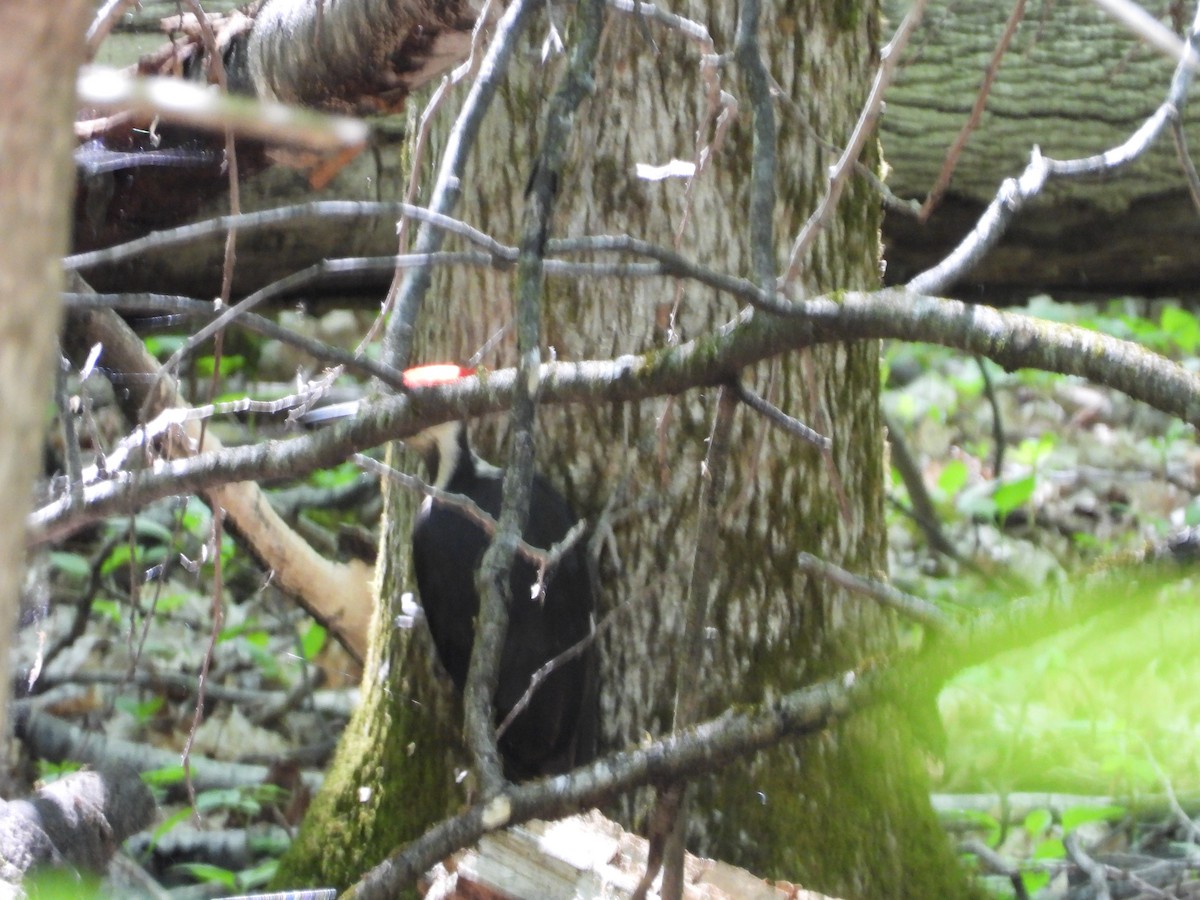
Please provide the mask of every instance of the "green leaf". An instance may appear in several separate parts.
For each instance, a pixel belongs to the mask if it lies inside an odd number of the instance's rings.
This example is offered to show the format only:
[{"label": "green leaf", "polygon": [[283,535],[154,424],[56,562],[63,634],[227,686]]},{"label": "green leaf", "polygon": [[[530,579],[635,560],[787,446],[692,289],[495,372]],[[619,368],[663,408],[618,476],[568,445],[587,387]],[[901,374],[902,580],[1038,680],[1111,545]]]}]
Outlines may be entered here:
[{"label": "green leaf", "polygon": [[129,544],[121,544],[114,547],[102,563],[101,568],[101,575],[107,575],[111,574],[115,571],[126,566],[131,562],[133,554],[132,550]]},{"label": "green leaf", "polygon": [[969,477],[969,471],[965,462],[959,458],[949,462],[942,470],[937,479],[937,487],[946,497],[954,497],[965,486]]},{"label": "green leaf", "polygon": [[122,607],[118,602],[110,600],[98,599],[93,601],[92,608],[97,614],[110,619],[115,625],[121,622],[123,615]]},{"label": "green leaf", "polygon": [[1043,431],[1038,438],[1025,438],[1013,452],[1013,457],[1017,462],[1034,468],[1049,455],[1056,445],[1058,439],[1056,433],[1051,431]]},{"label": "green leaf", "polygon": [[1053,818],[1051,812],[1047,809],[1037,809],[1030,812],[1025,818],[1023,826],[1026,831],[1030,836],[1035,837],[1042,835],[1049,829],[1053,822]]},{"label": "green leaf", "polygon": [[236,875],[229,870],[209,864],[201,863],[183,863],[172,866],[172,870],[186,873],[190,875],[197,881],[206,883],[213,882],[218,883],[224,887],[232,889],[236,887]]},{"label": "green leaf", "polygon": [[965,823],[985,833],[983,839],[988,846],[994,849],[998,846],[1002,833],[1000,822],[993,816],[985,812],[967,809],[965,810],[954,810],[953,814],[956,819],[960,819]]},{"label": "green leaf", "polygon": [[999,484],[993,492],[992,497],[998,514],[1003,516],[1019,508],[1029,501],[1033,494],[1036,486],[1036,476],[1031,474],[1016,480]]},{"label": "green leaf", "polygon": [[1177,307],[1169,306],[1162,310],[1160,321],[1162,329],[1179,348],[1185,353],[1193,353],[1200,341],[1200,323],[1193,314],[1186,310]]},{"label": "green leaf", "polygon": [[119,697],[115,699],[114,704],[116,708],[132,716],[140,723],[144,723],[160,710],[165,700],[160,696],[154,696],[142,702],[130,697]]},{"label": "green leaf", "polygon": [[55,763],[45,760],[37,760],[36,767],[39,780],[44,783],[50,783],[81,769],[84,765],[78,762],[66,761]]},{"label": "green leaf", "polygon": [[330,488],[345,486],[353,482],[362,474],[362,470],[357,464],[350,462],[345,462],[333,468],[316,470],[309,477],[309,481],[317,487]]},{"label": "green leaf", "polygon": [[302,658],[306,661],[312,661],[323,648],[327,638],[327,630],[317,622],[312,622],[302,633],[300,637],[300,646]]},{"label": "green leaf", "polygon": [[1032,896],[1050,883],[1050,874],[1041,870],[1021,872],[1021,878],[1022,882],[1028,895]]},{"label": "green leaf", "polygon": [[215,789],[202,792],[196,796],[196,811],[202,813],[209,813],[221,810],[237,811],[246,815],[257,815],[261,810],[261,806],[249,792],[238,788]]},{"label": "green leaf", "polygon": [[239,873],[237,877],[238,887],[243,890],[260,888],[266,886],[275,876],[279,863],[278,859],[267,859]]},{"label": "green leaf", "polygon": [[181,823],[189,819],[193,814],[193,810],[189,807],[184,807],[169,816],[158,826],[153,830],[150,840],[146,848],[147,855],[154,849],[161,838]]},{"label": "green leaf", "polygon": [[187,340],[184,336],[170,335],[153,335],[145,338],[143,343],[148,353],[160,359],[164,359],[183,347]]},{"label": "green leaf", "polygon": [[1126,808],[1118,805],[1079,805],[1068,808],[1064,811],[1062,819],[1062,828],[1064,833],[1069,833],[1081,825],[1099,821],[1112,821],[1122,819],[1126,814]]},{"label": "green leaf", "polygon": [[1051,859],[1055,860],[1064,859],[1066,855],[1065,847],[1062,840],[1058,838],[1052,838],[1039,842],[1035,847],[1032,856],[1033,859],[1038,860]]},{"label": "green leaf", "polygon": [[[246,360],[242,355],[222,355],[220,362],[220,376],[227,376],[244,368]],[[211,355],[195,359],[195,369],[197,374],[203,376],[212,376],[214,369],[214,359]]]},{"label": "green leaf", "polygon": [[152,770],[141,773],[141,778],[144,783],[151,787],[159,786],[164,787],[181,783],[185,777],[185,772],[182,765],[174,765]]},{"label": "green leaf", "polygon": [[51,564],[61,573],[76,581],[85,581],[91,576],[91,566],[87,559],[79,554],[60,551],[52,551],[49,555]]}]

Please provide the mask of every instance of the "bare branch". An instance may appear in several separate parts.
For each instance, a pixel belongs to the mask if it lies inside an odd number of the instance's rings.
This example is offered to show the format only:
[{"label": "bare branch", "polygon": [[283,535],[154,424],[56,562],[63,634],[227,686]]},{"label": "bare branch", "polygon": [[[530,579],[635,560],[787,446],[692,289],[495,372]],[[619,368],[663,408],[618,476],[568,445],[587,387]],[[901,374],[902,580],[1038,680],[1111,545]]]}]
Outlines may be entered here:
[{"label": "bare branch", "polygon": [[771,423],[825,451],[832,450],[832,440],[826,436],[822,435],[799,420],[785,413],[739,381],[735,381],[733,387],[739,399],[764,416]]},{"label": "bare branch", "polygon": [[796,558],[797,565],[807,573],[827,580],[845,589],[871,598],[882,606],[892,609],[934,631],[944,631],[950,624],[950,619],[935,605],[925,600],[905,593],[885,583],[867,580],[853,574],[840,567],[802,551]]},{"label": "bare branch", "polygon": [[882,107],[884,92],[891,81],[903,50],[923,15],[927,0],[915,0],[890,42],[881,50],[881,62],[869,95],[853,131],[841,155],[830,171],[828,190],[795,239],[790,255],[788,268],[781,286],[786,290],[793,286],[798,277],[807,251],[836,208],[848,177],[852,172],[868,137],[873,134]]},{"label": "bare branch", "polygon": [[[1200,428],[1200,376],[1136,344],[1074,326],[1046,322],[1022,314],[891,289],[873,293],[840,293],[795,304],[799,316],[773,319],[740,317],[713,335],[665,349],[608,360],[548,363],[541,366],[539,403],[555,403],[639,400],[722,383],[745,367],[786,351],[844,340],[888,338],[934,343],[987,357],[1006,368],[1032,368],[1080,376],[1111,387]],[[436,423],[509,409],[517,375],[513,368],[379,400],[368,413],[294,440],[236,448],[156,464],[153,470],[117,474],[111,480],[85,487],[85,507],[75,510],[65,499],[46,504],[31,515],[30,542],[49,541],[106,515],[129,511],[160,497],[204,489],[230,481],[297,476],[341,462],[355,452],[409,436]]]},{"label": "bare branch", "polygon": [[362,120],[325,114],[246,97],[214,94],[204,86],[179,79],[148,76],[135,78],[109,67],[83,66],[79,72],[77,89],[80,105],[108,111],[131,111],[151,118],[221,134],[230,128],[238,137],[251,138],[323,152],[361,147],[367,140],[368,128]]},{"label": "bare branch", "polygon": [[[432,190],[430,209],[439,215],[448,215],[456,208],[462,189],[462,179],[467,157],[477,137],[484,115],[489,107],[512,54],[517,38],[524,30],[538,4],[535,0],[515,0],[507,9],[497,25],[494,38],[448,138],[441,165]],[[411,354],[414,326],[431,279],[429,267],[421,266],[406,274],[402,284],[394,283],[386,302],[392,313],[385,335],[383,361],[397,369],[404,369]],[[438,229],[424,225],[418,231],[414,247],[416,254],[430,254],[440,249],[444,234]]]},{"label": "bare branch", "polygon": [[968,119],[948,150],[943,165],[934,185],[918,213],[918,220],[924,223],[937,206],[950,182],[959,157],[967,142],[980,121],[1001,62],[1024,15],[1027,0],[1017,0],[999,41],[985,70],[984,77]]},{"label": "bare branch", "polygon": [[[1030,162],[1020,177],[1006,179],[970,234],[940,263],[913,278],[907,286],[916,293],[940,293],[968,272],[1000,239],[1010,222],[1028,202],[1040,194],[1047,182],[1054,178],[1070,179],[1106,174],[1124,167],[1142,155],[1160,137],[1164,127],[1177,120],[1186,98],[1194,70],[1192,63],[1196,53],[1194,49],[1177,65],[1165,101],[1124,143],[1099,155],[1069,160],[1056,160],[1042,155],[1039,148],[1034,147]],[[1200,7],[1190,31],[1189,46],[1193,46],[1200,37]],[[1103,0],[1107,3],[1124,6],[1123,0]]]}]

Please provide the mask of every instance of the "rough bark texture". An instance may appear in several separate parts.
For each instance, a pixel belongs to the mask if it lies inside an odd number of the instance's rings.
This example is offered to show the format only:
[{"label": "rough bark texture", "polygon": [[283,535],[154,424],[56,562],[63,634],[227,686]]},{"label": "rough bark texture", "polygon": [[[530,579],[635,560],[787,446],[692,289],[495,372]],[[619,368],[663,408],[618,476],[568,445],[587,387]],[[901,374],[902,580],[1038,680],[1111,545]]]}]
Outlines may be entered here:
[{"label": "rough bark texture", "polygon": [[[49,4],[34,0],[6,0],[0,7],[0,102],[0,226],[5,234],[0,243],[0,409],[5,410],[0,435],[0,482],[6,514],[0,521],[0,672],[8,672],[8,650],[25,556],[25,522],[38,463],[54,362],[62,276],[58,260],[67,249],[71,179],[71,132],[75,71],[82,57],[86,0]],[[8,690],[0,690],[0,734],[4,733]]]},{"label": "rough bark texture", "polygon": [[[877,346],[866,343],[780,359],[745,377],[777,403],[829,433],[849,508],[843,515],[828,471],[817,453],[743,412],[736,421],[731,492],[724,498],[711,641],[705,661],[678,658],[683,603],[696,535],[696,500],[715,395],[698,393],[636,405],[544,410],[539,415],[542,466],[584,514],[595,519],[612,497],[625,516],[615,533],[621,559],[602,561],[604,611],[617,611],[604,637],[603,713],[606,745],[617,748],[669,727],[677,666],[704,682],[709,712],[838,670],[893,641],[889,622],[878,610],[800,577],[793,556],[804,549],[865,573],[884,567],[882,435],[877,406]],[[961,895],[960,877],[934,820],[906,721],[885,709],[817,741],[777,749],[702,784],[692,842],[698,851],[832,893],[860,897]],[[554,236],[626,232],[669,246],[681,228],[683,251],[720,269],[747,275],[750,268],[746,211],[750,145],[749,102],[735,68],[725,70],[722,86],[739,97],[742,113],[723,150],[698,180],[685,225],[683,181],[639,181],[633,165],[692,158],[704,110],[697,46],[672,33],[630,18],[609,14],[596,91],[577,120],[572,168],[561,184]],[[412,497],[395,497],[380,572],[381,603],[368,664],[367,697],[288,863],[287,884],[341,882],[462,798],[448,761],[456,758],[455,706],[433,682],[421,630],[412,641],[391,626],[401,591],[411,588],[407,556]],[[768,6],[761,31],[769,69],[822,135],[837,144],[848,136],[874,67],[878,22],[873,4],[795,0]],[[709,330],[736,314],[736,305],[694,285],[655,281],[551,282],[543,332],[547,348],[565,360],[645,349]],[[539,68],[525,64],[510,75],[471,164],[464,218],[505,240],[514,241],[544,106],[562,62]],[[464,360],[511,321],[513,283],[510,274],[473,270],[440,273],[425,308],[419,361]],[[855,183],[809,259],[805,287],[868,287],[878,279],[877,206],[862,183]],[[780,246],[791,238],[823,189],[823,175],[831,161],[795,119],[782,115],[776,213]],[[731,50],[737,4],[695,1],[672,10],[707,22],[721,51]],[[484,455],[501,460],[493,427],[477,422],[473,430]],[[503,342],[482,361],[487,365],[512,364],[511,343]],[[371,810],[355,798],[365,788]]]},{"label": "rough bark texture", "polygon": [[15,885],[32,869],[43,866],[66,866],[91,872],[103,872],[115,852],[126,838],[148,826],[154,816],[155,804],[149,789],[134,770],[117,764],[102,771],[84,771],[72,773],[41,788],[29,799],[0,802],[0,879]]},{"label": "rough bark texture", "polygon": [[[889,214],[885,220],[887,281],[899,284],[938,259],[963,236],[1004,178],[1020,173],[1034,144],[1056,155],[1094,154],[1123,140],[1163,98],[1172,65],[1088,3],[1028,3],[1025,21],[1000,66],[998,78],[979,129],[971,136],[943,204],[925,226],[904,215]],[[964,296],[1022,295],[1047,288],[1060,292],[1177,292],[1191,296],[1200,277],[1193,248],[1200,233],[1200,220],[1184,187],[1170,140],[1122,178],[1050,191],[1052,197],[1017,220],[1008,238],[958,290]],[[934,183],[947,150],[967,120],[987,64],[1013,5],[989,0],[961,0],[952,4],[933,4],[902,63],[899,79],[889,94],[881,132],[891,171],[888,184],[902,197],[922,199]],[[240,236],[236,293],[248,292],[299,267],[330,255],[386,253],[393,251],[393,231],[388,223],[361,222],[348,229],[343,221],[315,222]],[[222,240],[215,239],[87,273],[97,289],[154,290],[209,296],[218,293]],[[372,199],[385,195],[395,156],[386,127],[375,129],[373,151],[357,159],[326,195]],[[122,192],[121,177],[108,175],[85,187],[90,196],[117,190],[124,219],[108,223],[125,234],[164,225],[161,215],[190,207],[176,199],[154,203],[140,216]],[[271,206],[312,194],[302,174],[277,169],[244,188],[244,208]],[[908,5],[906,0],[884,0],[887,22],[897,24]],[[218,175],[212,183],[219,196],[212,213],[224,212],[224,183]],[[1188,113],[1190,143],[1197,145],[1196,113]],[[83,219],[77,227],[84,242],[96,224]],[[381,284],[363,285],[361,278],[356,287],[376,297]],[[195,174],[182,179],[186,192],[195,191]]]},{"label": "rough bark texture", "polygon": [[361,0],[355,3],[330,4],[316,1],[272,0],[259,12],[250,46],[250,64],[260,95],[300,105],[365,114],[391,111],[401,108],[407,95],[465,58],[477,12],[467,0],[436,2],[429,0]]},{"label": "rough bark texture", "polygon": [[[889,215],[885,229],[888,282],[900,283],[936,261],[965,234],[1005,177],[1020,175],[1034,146],[1059,159],[1095,155],[1123,142],[1164,99],[1174,65],[1089,3],[1029,3],[1022,23],[1002,62],[983,117],[962,153],[946,201],[923,227],[907,216]],[[1008,237],[960,287],[962,293],[1022,294],[1032,291],[1179,292],[1194,294],[1200,271],[1194,247],[1200,232],[1200,219],[1189,197],[1169,133],[1150,153],[1112,180],[1052,185],[1044,201],[1017,220]],[[956,3],[932,5],[890,91],[881,133],[892,170],[888,184],[900,197],[923,199],[937,178],[947,151],[968,119],[989,61],[1014,4],[983,0]],[[1192,148],[1200,141],[1197,111],[1184,115]],[[896,22],[908,5],[900,0],[885,0],[884,7]]]}]

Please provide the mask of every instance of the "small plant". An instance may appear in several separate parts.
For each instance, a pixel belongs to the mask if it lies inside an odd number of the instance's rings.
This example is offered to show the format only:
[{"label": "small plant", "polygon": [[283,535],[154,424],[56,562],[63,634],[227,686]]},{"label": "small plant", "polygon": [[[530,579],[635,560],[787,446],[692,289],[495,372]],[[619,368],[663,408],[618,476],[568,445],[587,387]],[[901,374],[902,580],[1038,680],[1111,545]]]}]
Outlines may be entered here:
[{"label": "small plant", "polygon": [[52,762],[44,759],[40,759],[35,762],[38,774],[38,781],[43,784],[51,783],[83,768],[82,763],[72,761]]}]

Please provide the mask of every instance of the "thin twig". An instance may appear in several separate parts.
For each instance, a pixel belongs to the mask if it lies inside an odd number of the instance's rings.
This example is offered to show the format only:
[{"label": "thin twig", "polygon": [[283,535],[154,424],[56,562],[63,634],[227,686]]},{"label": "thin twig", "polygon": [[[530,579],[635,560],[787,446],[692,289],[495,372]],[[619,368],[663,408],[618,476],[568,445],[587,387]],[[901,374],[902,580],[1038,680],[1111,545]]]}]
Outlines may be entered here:
[{"label": "thin twig", "polygon": [[941,169],[933,187],[918,212],[918,221],[924,223],[940,202],[945,191],[948,187],[959,158],[970,137],[980,122],[1002,60],[1024,15],[1027,0],[1017,0],[985,70],[983,78],[970,114],[947,152]]},{"label": "thin twig", "polygon": [[1085,850],[1079,837],[1078,831],[1072,830],[1064,836],[1063,842],[1068,858],[1073,862],[1087,875],[1097,900],[1111,900],[1112,895],[1108,885],[1108,880],[1105,866],[1092,859]]},{"label": "thin twig", "polygon": [[1185,181],[1194,206],[1200,212],[1200,177],[1188,147],[1185,130],[1181,119],[1177,117],[1171,124],[1178,160],[1185,177]]},{"label": "thin twig", "polygon": [[985,359],[977,353],[974,358],[982,376],[984,392],[992,411],[992,433],[995,446],[993,457],[993,473],[996,478],[1002,477],[1004,460],[1006,449],[1003,418],[996,389]]},{"label": "thin twig", "polygon": [[922,17],[927,0],[914,0],[892,39],[881,51],[881,61],[870,92],[850,137],[841,155],[830,171],[828,187],[819,204],[796,237],[790,254],[788,268],[781,285],[787,294],[798,279],[807,251],[836,209],[847,180],[869,137],[875,133],[875,127],[882,108],[884,94],[894,75],[901,53]]},{"label": "thin twig", "polygon": [[[444,77],[420,115],[418,131],[410,163],[411,172],[404,200],[409,204],[413,204],[419,189],[423,163],[434,115],[448,96],[450,88],[459,83],[465,78],[477,75],[482,57],[480,51],[486,24],[491,20],[493,0],[486,0],[474,25],[467,59]],[[355,350],[361,354],[367,346],[374,342],[386,321],[386,315],[402,285],[399,268],[394,275],[386,300],[377,316]],[[402,216],[397,229],[397,253],[405,252],[408,216]]]},{"label": "thin twig", "polygon": [[824,451],[832,449],[832,440],[818,432],[799,420],[785,413],[740,381],[733,381],[733,388],[740,400],[762,415],[774,425]]},{"label": "thin twig", "polygon": [[822,560],[806,552],[800,552],[796,558],[797,566],[808,574],[820,577],[848,590],[874,600],[881,606],[894,610],[936,632],[945,631],[951,622],[944,612],[930,602],[903,592],[887,584],[861,578],[832,563]]},{"label": "thin twig", "polygon": [[[1043,155],[1038,147],[1033,148],[1029,164],[1018,178],[1006,178],[969,235],[939,263],[914,277],[907,286],[910,291],[920,294],[935,294],[943,291],[973,268],[1000,239],[1015,216],[1032,200],[1039,195],[1050,180],[1090,177],[1117,171],[1137,159],[1157,141],[1166,126],[1177,119],[1186,99],[1194,71],[1195,46],[1200,36],[1200,7],[1198,7],[1189,36],[1188,48],[1174,72],[1165,101],[1121,144],[1095,156],[1060,161]],[[1105,6],[1118,0],[1103,0]]]},{"label": "thin twig", "polygon": [[898,471],[907,491],[911,508],[906,510],[924,534],[931,549],[958,561],[963,557],[943,532],[940,520],[926,484],[922,470],[910,451],[902,429],[894,418],[885,411],[884,415],[891,451],[892,463]]},{"label": "thin twig", "polygon": [[[459,115],[451,129],[431,194],[430,211],[440,215],[449,215],[456,207],[462,192],[463,176],[467,158],[474,146],[485,114],[504,75],[517,41],[540,3],[535,0],[514,0],[499,20],[492,43],[480,67],[480,74],[473,82]],[[431,283],[429,266],[420,266],[407,273],[402,283],[386,302],[392,313],[385,334],[382,361],[400,371],[406,367],[411,354],[415,325],[425,295]],[[417,234],[414,249],[417,254],[426,255],[439,250],[443,239],[442,231],[423,223]]]},{"label": "thin twig", "polygon": [[[340,366],[375,378],[399,391],[403,388],[403,375],[366,356],[356,356],[339,348],[280,325],[268,318],[252,313],[243,313],[235,320],[235,324],[250,331],[295,347],[318,361]],[[211,302],[194,298],[150,293],[114,294],[98,294],[78,292],[64,292],[61,296],[67,309],[109,309],[128,314],[173,313],[183,318],[211,320],[221,313]]]},{"label": "thin twig", "polygon": [[[499,528],[496,519],[464,495],[446,491],[429,484],[421,479],[398,470],[363,454],[355,454],[350,458],[365,470],[409,489],[418,491],[443,506],[457,510],[481,527],[489,536],[494,536]],[[544,580],[547,573],[552,572],[562,559],[587,533],[588,528],[586,520],[579,520],[563,537],[549,548],[543,549],[533,546],[522,538],[517,540],[516,551],[538,569]]]},{"label": "thin twig", "polygon": [[116,22],[120,20],[128,8],[137,4],[140,0],[107,0],[97,12],[86,33],[86,58],[89,62],[95,57],[100,45],[111,31]]},{"label": "thin twig", "polygon": [[1012,886],[1016,900],[1029,900],[1029,896],[1019,867],[978,839],[968,839],[959,844],[959,850],[976,856],[985,867],[992,872],[1008,879]]},{"label": "thin twig", "polygon": [[541,366],[541,321],[544,284],[544,257],[558,188],[566,162],[567,146],[577,108],[594,87],[593,70],[604,19],[604,0],[584,0],[576,8],[575,38],[566,72],[547,109],[545,131],[527,190],[517,271],[516,328],[518,375],[509,419],[511,442],[509,462],[505,471],[498,531],[483,558],[476,579],[479,588],[480,608],[464,692],[465,718],[464,729],[485,797],[500,790],[504,784],[494,726],[494,697],[508,624],[510,579],[517,543],[528,518],[534,471],[534,444],[533,431]]}]

